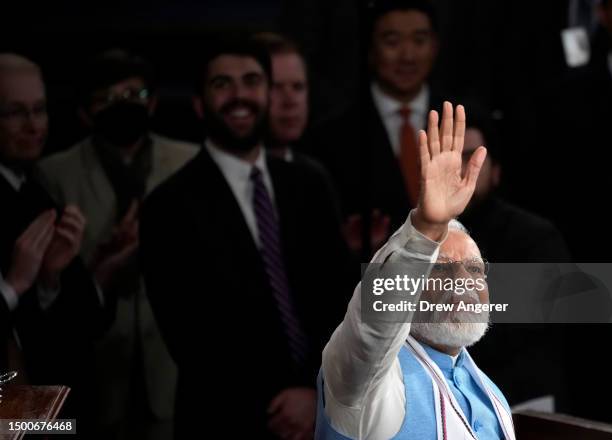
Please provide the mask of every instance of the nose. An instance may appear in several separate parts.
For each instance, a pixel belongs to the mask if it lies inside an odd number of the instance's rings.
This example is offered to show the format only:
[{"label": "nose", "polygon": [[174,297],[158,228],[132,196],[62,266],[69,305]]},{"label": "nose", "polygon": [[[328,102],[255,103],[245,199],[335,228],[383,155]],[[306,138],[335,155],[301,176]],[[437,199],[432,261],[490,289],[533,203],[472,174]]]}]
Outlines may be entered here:
[{"label": "nose", "polygon": [[400,54],[400,58],[401,60],[406,62],[410,62],[414,61],[415,55],[415,49],[413,44],[409,42],[405,42],[401,47]]},{"label": "nose", "polygon": [[283,87],[281,91],[281,100],[283,107],[288,108],[292,108],[296,106],[297,105],[297,101],[295,92],[292,90],[290,86],[286,86],[288,87]]}]

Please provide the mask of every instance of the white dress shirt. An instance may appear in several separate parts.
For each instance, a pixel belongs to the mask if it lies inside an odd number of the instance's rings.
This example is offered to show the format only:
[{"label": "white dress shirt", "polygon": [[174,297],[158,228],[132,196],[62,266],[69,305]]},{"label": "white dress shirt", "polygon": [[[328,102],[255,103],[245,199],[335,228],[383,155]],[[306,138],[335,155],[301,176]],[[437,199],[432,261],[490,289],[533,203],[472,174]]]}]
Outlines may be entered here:
[{"label": "white dress shirt", "polygon": [[[398,355],[410,332],[410,323],[368,323],[361,320],[360,283],[356,288],[343,321],[335,331],[323,352],[323,371],[326,412],[334,429],[347,437],[362,439],[376,439],[391,438],[399,431],[405,417],[405,391],[402,372]],[[440,244],[429,239],[414,228],[410,219],[411,213],[405,223],[374,256],[372,263],[381,263],[385,261],[402,262],[409,277],[420,278],[427,269],[428,264],[436,261]]]},{"label": "white dress shirt", "polygon": [[609,52],[608,57],[608,69],[611,76],[612,76],[612,52]]},{"label": "white dress shirt", "polygon": [[[17,307],[19,299],[12,286],[9,285],[4,279],[0,271],[0,293],[6,302],[8,307],[12,311]],[[18,174],[14,171],[0,164],[0,176],[4,178],[11,186],[15,191],[19,191],[26,180],[26,176]],[[60,289],[49,289],[38,285],[37,288],[39,302],[42,308],[46,309],[52,305],[59,293]]]},{"label": "white dress shirt", "polygon": [[253,165],[219,148],[212,141],[208,140],[205,143],[205,147],[221,171],[229,185],[238,203],[255,242],[259,247],[260,243],[257,224],[253,206],[254,185],[250,177],[254,165],[261,171],[264,183],[274,204],[274,192],[266,161],[265,150],[262,145],[260,148],[258,157]]},{"label": "white dress shirt", "polygon": [[403,121],[399,111],[404,105],[411,109],[410,121],[417,137],[419,129],[425,129],[429,110],[429,102],[430,94],[428,86],[424,85],[414,99],[408,103],[403,103],[385,94],[377,83],[373,82],[371,85],[371,91],[374,103],[382,120],[389,138],[394,154],[399,157],[400,151],[400,132]]}]

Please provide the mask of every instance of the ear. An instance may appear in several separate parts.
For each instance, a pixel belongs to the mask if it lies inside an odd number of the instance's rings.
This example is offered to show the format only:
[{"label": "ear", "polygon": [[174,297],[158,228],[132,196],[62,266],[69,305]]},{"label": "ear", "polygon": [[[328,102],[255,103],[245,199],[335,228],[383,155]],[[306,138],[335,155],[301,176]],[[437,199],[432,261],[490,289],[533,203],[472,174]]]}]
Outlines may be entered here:
[{"label": "ear", "polygon": [[195,96],[192,98],[192,102],[193,108],[197,116],[200,120],[204,120],[204,107],[202,98],[199,96]]},{"label": "ear", "polygon": [[91,115],[90,114],[84,107],[80,106],[78,109],[78,115],[80,120],[83,124],[85,126],[89,128],[93,127],[93,120]]}]

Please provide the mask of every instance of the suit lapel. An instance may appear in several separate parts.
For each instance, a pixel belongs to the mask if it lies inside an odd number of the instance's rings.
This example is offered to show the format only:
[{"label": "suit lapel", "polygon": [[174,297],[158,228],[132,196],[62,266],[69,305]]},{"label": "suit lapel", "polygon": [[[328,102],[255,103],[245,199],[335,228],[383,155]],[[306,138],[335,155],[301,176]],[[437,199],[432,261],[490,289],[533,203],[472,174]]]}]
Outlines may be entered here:
[{"label": "suit lapel", "polygon": [[84,142],[82,150],[82,160],[85,170],[86,179],[88,183],[88,190],[97,200],[103,207],[102,212],[109,212],[116,204],[116,199],[114,191],[100,163],[99,159],[92,142],[92,138],[88,138]]},{"label": "suit lapel", "polygon": [[202,150],[189,166],[192,191],[189,198],[189,208],[193,210],[200,236],[208,243],[212,241],[219,244],[218,252],[232,252],[232,260],[236,260],[236,255],[242,255],[251,261],[255,258],[260,259],[260,255],[250,230],[245,220],[241,209],[229,185],[218,166],[214,162],[205,148]]}]

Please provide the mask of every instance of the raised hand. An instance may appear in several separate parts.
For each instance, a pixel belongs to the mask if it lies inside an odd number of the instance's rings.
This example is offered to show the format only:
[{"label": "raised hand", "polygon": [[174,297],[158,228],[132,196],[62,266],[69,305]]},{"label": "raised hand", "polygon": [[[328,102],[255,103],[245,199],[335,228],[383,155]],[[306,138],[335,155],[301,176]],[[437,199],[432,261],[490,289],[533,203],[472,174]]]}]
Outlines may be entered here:
[{"label": "raised hand", "polygon": [[55,210],[49,210],[40,214],[28,227],[17,240],[14,246],[10,267],[6,275],[6,281],[15,291],[17,295],[21,295],[31,287],[37,279],[43,260],[45,254],[50,244],[54,234],[54,224],[56,217]]},{"label": "raised hand", "polygon": [[418,205],[413,217],[413,223],[418,230],[434,240],[439,240],[445,235],[448,222],[463,212],[473,194],[479,173],[486,156],[486,149],[482,146],[475,151],[470,159],[465,174],[462,176],[462,153],[464,141],[466,118],[463,106],[457,106],[454,117],[452,104],[445,101],[440,129],[438,129],[439,118],[437,112],[433,111],[429,114],[427,134],[424,130],[419,132],[419,144],[421,179],[421,190]]},{"label": "raised hand", "polygon": [[104,290],[108,289],[117,278],[120,277],[121,270],[127,267],[134,256],[135,256],[139,246],[139,231],[138,210],[139,206],[137,201],[133,201],[127,213],[114,229],[112,237],[105,243],[99,245],[92,260],[91,267],[97,282]]},{"label": "raised hand", "polygon": [[79,209],[74,205],[69,205],[65,209],[59,221],[55,227],[53,238],[45,254],[41,269],[41,281],[48,286],[56,286],[59,280],[61,273],[79,253],[82,241],[85,224],[85,219]]}]

